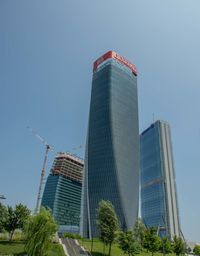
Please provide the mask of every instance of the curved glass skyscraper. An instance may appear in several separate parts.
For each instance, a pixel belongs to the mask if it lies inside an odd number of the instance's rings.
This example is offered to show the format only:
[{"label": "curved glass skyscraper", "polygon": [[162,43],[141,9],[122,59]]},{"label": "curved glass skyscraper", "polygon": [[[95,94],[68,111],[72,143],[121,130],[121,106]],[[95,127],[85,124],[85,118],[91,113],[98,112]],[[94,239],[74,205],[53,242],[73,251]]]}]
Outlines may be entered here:
[{"label": "curved glass skyscraper", "polygon": [[98,204],[102,199],[111,201],[114,206],[122,228],[126,230],[133,228],[136,219],[138,214],[139,184],[139,141],[138,118],[137,76],[137,68],[123,57],[112,51],[105,54],[96,61],[94,63],[92,87],[88,130],[85,161],[85,168],[82,201],[81,224],[81,234],[85,237],[96,237],[98,234],[96,223],[96,211]]}]

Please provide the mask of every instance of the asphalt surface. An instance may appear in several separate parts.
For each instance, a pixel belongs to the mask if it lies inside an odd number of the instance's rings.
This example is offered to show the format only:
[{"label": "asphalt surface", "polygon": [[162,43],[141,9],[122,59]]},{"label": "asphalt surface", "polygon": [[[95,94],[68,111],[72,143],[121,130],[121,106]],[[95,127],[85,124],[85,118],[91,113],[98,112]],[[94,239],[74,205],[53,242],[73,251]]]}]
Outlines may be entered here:
[{"label": "asphalt surface", "polygon": [[74,239],[68,238],[61,238],[62,242],[65,246],[67,250],[69,256],[89,256],[89,254],[82,249],[80,245],[78,245]]}]

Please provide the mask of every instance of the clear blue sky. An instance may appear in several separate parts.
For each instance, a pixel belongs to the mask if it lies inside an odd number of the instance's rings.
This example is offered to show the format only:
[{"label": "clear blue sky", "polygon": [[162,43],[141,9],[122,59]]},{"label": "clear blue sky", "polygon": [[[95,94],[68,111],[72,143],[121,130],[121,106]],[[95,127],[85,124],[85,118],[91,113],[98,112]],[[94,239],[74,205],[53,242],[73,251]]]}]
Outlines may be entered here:
[{"label": "clear blue sky", "polygon": [[[85,142],[88,118],[92,73],[92,62],[108,50],[114,50],[128,59],[137,66],[139,71],[138,79],[140,132],[152,122],[153,118],[167,120],[171,125],[179,202],[180,214],[183,232],[187,239],[199,241],[200,233],[200,206],[199,202],[200,160],[200,122],[199,118],[200,100],[200,73],[199,69],[200,51],[200,0],[170,0],[166,1],[154,0],[149,1],[145,0],[102,0],[98,1],[88,0],[17,0],[0,0],[0,130],[0,194],[4,194],[7,198],[4,203],[11,205],[21,202],[33,209],[35,205],[44,153],[44,147],[26,128],[27,124],[39,132],[57,151],[66,151]],[[48,173],[56,152],[50,154],[47,171]],[[84,152],[76,152],[82,155]]]}]

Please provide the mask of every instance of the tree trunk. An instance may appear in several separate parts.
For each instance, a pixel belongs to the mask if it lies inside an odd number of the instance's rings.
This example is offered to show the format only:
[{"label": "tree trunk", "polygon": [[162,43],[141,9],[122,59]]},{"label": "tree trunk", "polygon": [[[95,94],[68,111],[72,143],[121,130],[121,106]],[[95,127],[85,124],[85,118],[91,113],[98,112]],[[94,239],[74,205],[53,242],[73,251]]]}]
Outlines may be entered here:
[{"label": "tree trunk", "polygon": [[14,230],[12,230],[9,235],[9,241],[12,241],[13,233],[14,235]]},{"label": "tree trunk", "polygon": [[108,255],[110,256],[111,254],[111,249],[112,243],[110,243],[109,246],[109,254]]}]

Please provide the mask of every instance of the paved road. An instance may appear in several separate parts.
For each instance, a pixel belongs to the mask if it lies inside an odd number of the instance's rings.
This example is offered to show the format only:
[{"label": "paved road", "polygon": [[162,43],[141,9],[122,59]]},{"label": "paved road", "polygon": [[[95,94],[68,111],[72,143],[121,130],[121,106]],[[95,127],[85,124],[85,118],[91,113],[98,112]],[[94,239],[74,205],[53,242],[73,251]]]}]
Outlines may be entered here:
[{"label": "paved road", "polygon": [[82,249],[80,245],[78,245],[74,239],[68,238],[61,238],[62,242],[65,246],[67,250],[69,256],[89,256],[89,254]]}]

